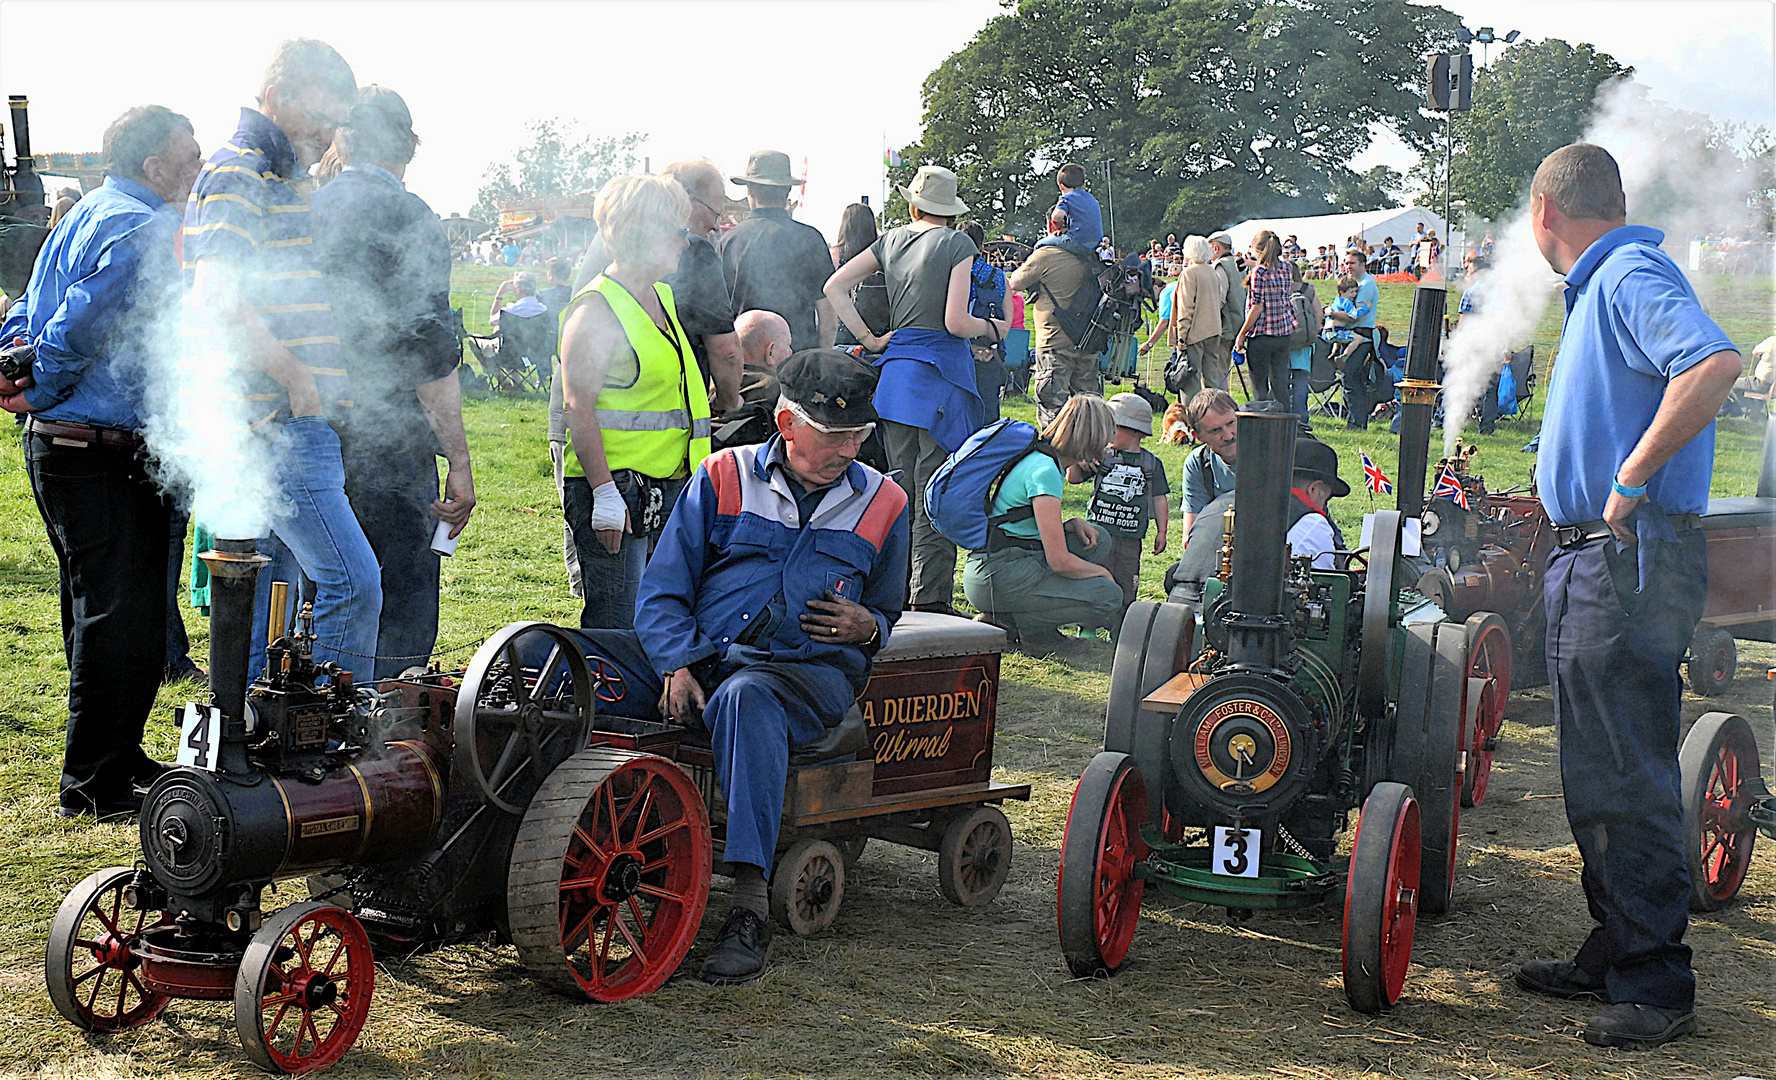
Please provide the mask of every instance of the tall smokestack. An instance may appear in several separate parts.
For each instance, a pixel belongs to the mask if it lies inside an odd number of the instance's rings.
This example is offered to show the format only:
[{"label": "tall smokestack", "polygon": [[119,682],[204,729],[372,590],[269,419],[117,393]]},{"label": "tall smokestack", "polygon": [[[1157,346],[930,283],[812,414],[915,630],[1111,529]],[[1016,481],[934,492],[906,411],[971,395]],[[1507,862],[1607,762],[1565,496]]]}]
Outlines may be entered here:
[{"label": "tall smokestack", "polygon": [[[1418,517],[1425,501],[1430,434],[1436,397],[1441,385],[1436,381],[1447,295],[1442,285],[1421,285],[1415,290],[1410,328],[1406,376],[1400,386],[1401,406],[1400,460],[1398,464],[1397,507],[1404,517]],[[1445,424],[1459,423],[1459,419],[1446,417]]]},{"label": "tall smokestack", "polygon": [[249,666],[257,575],[271,560],[257,552],[255,539],[215,539],[212,549],[199,555],[211,573],[211,647],[210,670],[211,705],[222,714],[222,743],[217,762],[224,772],[241,773],[248,771],[245,750],[249,738],[245,720],[245,696],[250,677]]},{"label": "tall smokestack", "polygon": [[16,163],[22,169],[28,169],[32,164],[28,117],[28,101],[26,95],[9,95],[8,100],[13,130]]},{"label": "tall smokestack", "polygon": [[1295,445],[1299,421],[1294,414],[1240,412],[1237,417],[1240,467],[1236,472],[1234,538],[1229,601],[1236,618],[1230,629],[1230,659],[1237,668],[1278,671],[1286,643],[1287,620],[1283,616],[1283,590],[1288,558],[1286,537]]}]

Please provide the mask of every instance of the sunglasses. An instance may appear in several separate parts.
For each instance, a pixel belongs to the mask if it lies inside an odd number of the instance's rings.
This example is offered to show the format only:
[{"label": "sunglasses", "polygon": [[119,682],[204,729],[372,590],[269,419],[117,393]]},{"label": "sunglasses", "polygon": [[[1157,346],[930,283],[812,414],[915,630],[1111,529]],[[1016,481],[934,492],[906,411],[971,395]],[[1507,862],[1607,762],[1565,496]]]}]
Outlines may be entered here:
[{"label": "sunglasses", "polygon": [[851,441],[862,442],[875,430],[876,424],[872,422],[857,426],[835,426],[824,424],[815,420],[801,407],[792,401],[786,401],[789,409],[799,420],[824,435],[844,438]]}]

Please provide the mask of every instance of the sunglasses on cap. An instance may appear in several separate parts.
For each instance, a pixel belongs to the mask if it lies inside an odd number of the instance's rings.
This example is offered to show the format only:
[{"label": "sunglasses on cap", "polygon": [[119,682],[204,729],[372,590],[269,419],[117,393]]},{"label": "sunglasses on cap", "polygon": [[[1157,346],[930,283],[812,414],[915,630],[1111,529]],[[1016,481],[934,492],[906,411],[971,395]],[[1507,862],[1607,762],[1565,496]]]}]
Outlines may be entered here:
[{"label": "sunglasses on cap", "polygon": [[824,435],[846,437],[859,442],[867,438],[876,428],[875,422],[851,426],[836,426],[824,424],[814,419],[800,406],[785,397],[785,403],[790,411],[801,421]]}]

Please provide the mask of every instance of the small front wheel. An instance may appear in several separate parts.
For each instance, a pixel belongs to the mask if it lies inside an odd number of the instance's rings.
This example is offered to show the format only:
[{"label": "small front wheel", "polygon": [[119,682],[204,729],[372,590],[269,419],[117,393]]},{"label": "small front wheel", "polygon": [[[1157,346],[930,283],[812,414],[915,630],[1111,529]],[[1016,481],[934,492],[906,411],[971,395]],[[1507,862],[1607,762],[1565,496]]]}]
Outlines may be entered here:
[{"label": "small front wheel", "polygon": [[1720,909],[1735,897],[1746,877],[1758,832],[1746,813],[1751,781],[1760,774],[1756,742],[1749,724],[1742,716],[1712,711],[1698,720],[1684,740],[1679,755],[1684,821],[1684,846],[1692,889],[1691,910],[1708,911]]},{"label": "small front wheel", "polygon": [[1724,693],[1734,680],[1737,661],[1735,640],[1728,630],[1702,625],[1693,637],[1687,669],[1688,682],[1695,693],[1704,696],[1716,696]]},{"label": "small front wheel", "polygon": [[1347,998],[1354,1010],[1370,1015],[1392,1007],[1401,997],[1413,943],[1420,880],[1421,836],[1420,808],[1411,788],[1395,782],[1378,783],[1362,805],[1348,873],[1343,940],[1343,976]]},{"label": "small front wheel", "polygon": [[136,873],[131,867],[118,866],[95,872],[76,885],[63,901],[53,921],[46,950],[46,981],[51,1000],[62,1017],[83,1030],[102,1033],[122,1031],[148,1023],[164,1009],[170,998],[148,989],[138,977],[132,947],[145,931],[164,920],[164,913],[134,910],[127,904],[124,892]]},{"label": "small front wheel", "polygon": [[997,896],[1007,877],[1012,857],[1012,833],[1005,815],[995,806],[981,805],[951,819],[944,829],[939,852],[938,877],[941,891],[951,903],[965,907],[979,907],[988,904]]},{"label": "small front wheel", "polygon": [[1062,949],[1073,975],[1083,978],[1114,973],[1125,961],[1138,921],[1145,882],[1135,871],[1148,852],[1139,829],[1150,813],[1144,778],[1128,754],[1105,752],[1098,753],[1081,777],[1068,814],[1063,841],[1057,903],[1058,924]]},{"label": "small front wheel", "polygon": [[236,1027],[245,1053],[254,1063],[271,1072],[299,1076],[337,1062],[355,1042],[366,1021],[374,985],[374,964],[371,946],[363,928],[350,913],[334,905],[305,901],[282,909],[270,917],[248,943],[236,978],[234,1000]]}]

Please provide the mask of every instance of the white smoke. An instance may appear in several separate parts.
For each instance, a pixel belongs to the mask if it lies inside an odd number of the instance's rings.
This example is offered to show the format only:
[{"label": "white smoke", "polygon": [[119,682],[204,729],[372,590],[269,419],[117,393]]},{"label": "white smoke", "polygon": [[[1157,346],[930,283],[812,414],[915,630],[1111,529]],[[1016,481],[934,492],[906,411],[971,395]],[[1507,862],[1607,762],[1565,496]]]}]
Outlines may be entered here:
[{"label": "white smoke", "polygon": [[[1649,100],[1645,87],[1630,80],[1615,80],[1600,87],[1588,127],[1580,140],[1605,147],[1617,161],[1622,175],[1629,223],[1653,225],[1667,232],[1667,250],[1678,250],[1706,234],[1760,232],[1748,199],[1767,179],[1751,168],[1743,168],[1720,137],[1735,133],[1712,125],[1707,118]],[[1492,266],[1468,285],[1483,289],[1481,311],[1464,316],[1444,348],[1445,453],[1452,453],[1463,424],[1510,352],[1527,344],[1550,303],[1559,298],[1559,281],[1537,249],[1529,228],[1526,190],[1524,203],[1505,217],[1498,233]]]},{"label": "white smoke", "polygon": [[251,409],[260,404],[259,413],[270,412],[271,405],[247,400],[243,367],[236,363],[187,298],[175,316],[169,315],[163,332],[154,336],[163,346],[149,359],[145,373],[144,438],[157,466],[162,486],[188,504],[192,519],[222,538],[247,539],[266,534],[276,513],[273,454],[267,437],[250,430]]}]

